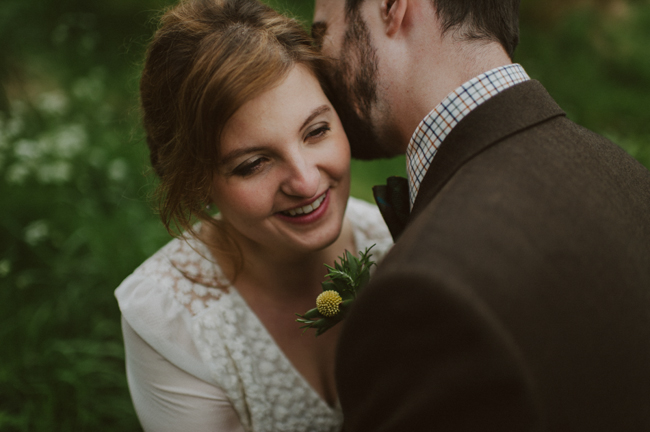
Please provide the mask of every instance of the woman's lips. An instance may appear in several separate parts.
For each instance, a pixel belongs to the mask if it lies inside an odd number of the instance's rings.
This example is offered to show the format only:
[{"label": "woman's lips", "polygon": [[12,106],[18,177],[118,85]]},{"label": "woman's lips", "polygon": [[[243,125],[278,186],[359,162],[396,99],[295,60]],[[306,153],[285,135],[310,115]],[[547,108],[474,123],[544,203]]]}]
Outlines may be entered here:
[{"label": "woman's lips", "polygon": [[302,224],[306,224],[314,222],[324,215],[329,204],[329,188],[327,191],[311,203],[307,205],[278,213],[275,215],[283,220],[294,223]]},{"label": "woman's lips", "polygon": [[288,216],[295,216],[299,215],[308,214],[315,210],[319,207],[326,197],[327,191],[307,205],[282,212],[284,214]]}]

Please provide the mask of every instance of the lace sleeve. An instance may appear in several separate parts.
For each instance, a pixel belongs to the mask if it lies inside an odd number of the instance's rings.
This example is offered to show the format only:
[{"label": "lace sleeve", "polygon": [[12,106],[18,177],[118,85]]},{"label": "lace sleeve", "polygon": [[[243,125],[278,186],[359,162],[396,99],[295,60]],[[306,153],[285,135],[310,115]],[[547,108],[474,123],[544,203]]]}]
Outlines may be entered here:
[{"label": "lace sleeve", "polygon": [[243,432],[244,430],[234,409],[223,391],[219,388],[199,379],[176,367],[163,357],[150,346],[122,318],[122,323],[126,355],[127,378],[133,402],[143,429],[148,432],[186,431],[199,432],[217,431],[230,432]]}]

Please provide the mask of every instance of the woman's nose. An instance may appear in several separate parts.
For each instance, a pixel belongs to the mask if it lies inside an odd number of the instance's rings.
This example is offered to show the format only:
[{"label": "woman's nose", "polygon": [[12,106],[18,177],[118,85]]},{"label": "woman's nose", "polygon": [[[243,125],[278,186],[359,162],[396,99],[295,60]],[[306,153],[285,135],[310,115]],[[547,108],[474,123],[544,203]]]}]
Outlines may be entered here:
[{"label": "woman's nose", "polygon": [[293,196],[307,198],[315,196],[318,192],[320,184],[320,173],[317,164],[302,155],[292,158],[287,164],[287,172],[281,187],[282,191],[289,196]]}]

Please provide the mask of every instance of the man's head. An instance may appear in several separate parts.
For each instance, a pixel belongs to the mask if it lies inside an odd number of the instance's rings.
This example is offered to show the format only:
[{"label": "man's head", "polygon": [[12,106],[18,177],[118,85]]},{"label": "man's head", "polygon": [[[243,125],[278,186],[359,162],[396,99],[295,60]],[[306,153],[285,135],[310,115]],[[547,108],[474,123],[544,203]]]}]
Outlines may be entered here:
[{"label": "man's head", "polygon": [[[511,58],[519,41],[519,27],[518,20],[520,0],[428,0],[434,8],[441,22],[443,34],[449,31],[457,31],[456,36],[466,40],[489,40],[499,42]],[[345,0],[346,15],[350,16],[358,12],[360,5],[366,0]]]},{"label": "man's head", "polygon": [[[419,116],[416,100],[423,93],[432,93],[437,97],[436,86],[449,92],[456,87],[447,89],[452,82],[447,75],[460,76],[458,69],[467,71],[495,64],[484,60],[498,49],[502,61],[511,57],[518,43],[518,12],[520,0],[317,0],[312,34],[324,54],[335,59],[329,74],[330,96],[349,135],[353,157],[367,159],[392,156],[404,152],[408,143],[405,131],[409,128],[399,118]],[[425,87],[415,85],[416,81],[427,76]],[[413,130],[434,104],[411,126]],[[442,50],[440,41],[444,41],[445,46]]]},{"label": "man's head", "polygon": [[[328,95],[338,112],[352,145],[352,157],[363,159],[372,159],[393,156],[391,148],[382,148],[382,140],[378,138],[379,132],[371,120],[372,110],[376,108],[378,100],[377,79],[378,61],[375,48],[372,43],[368,26],[361,17],[358,7],[344,14],[343,0],[324,0],[316,3],[324,4],[321,9],[326,8],[326,21],[315,21],[312,30],[312,35],[325,54],[332,58],[333,64],[329,71]],[[324,41],[326,33],[328,37],[328,44]],[[323,47],[324,42],[327,46]]]}]

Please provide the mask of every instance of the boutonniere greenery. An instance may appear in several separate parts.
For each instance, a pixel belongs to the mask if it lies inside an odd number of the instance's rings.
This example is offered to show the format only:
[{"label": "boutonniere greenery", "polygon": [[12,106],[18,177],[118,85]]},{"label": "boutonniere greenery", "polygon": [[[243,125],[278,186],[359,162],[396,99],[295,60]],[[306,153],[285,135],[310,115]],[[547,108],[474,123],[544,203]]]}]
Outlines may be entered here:
[{"label": "boutonniere greenery", "polygon": [[301,315],[296,313],[298,317],[297,322],[302,324],[300,328],[305,330],[312,328],[316,330],[316,336],[321,335],[344,319],[346,314],[360,291],[368,282],[370,278],[370,268],[376,263],[369,258],[373,255],[368,252],[374,245],[359,254],[359,259],[346,250],[343,256],[338,258],[333,267],[325,264],[329,271],[321,285],[323,291],[316,299],[316,307]]}]

